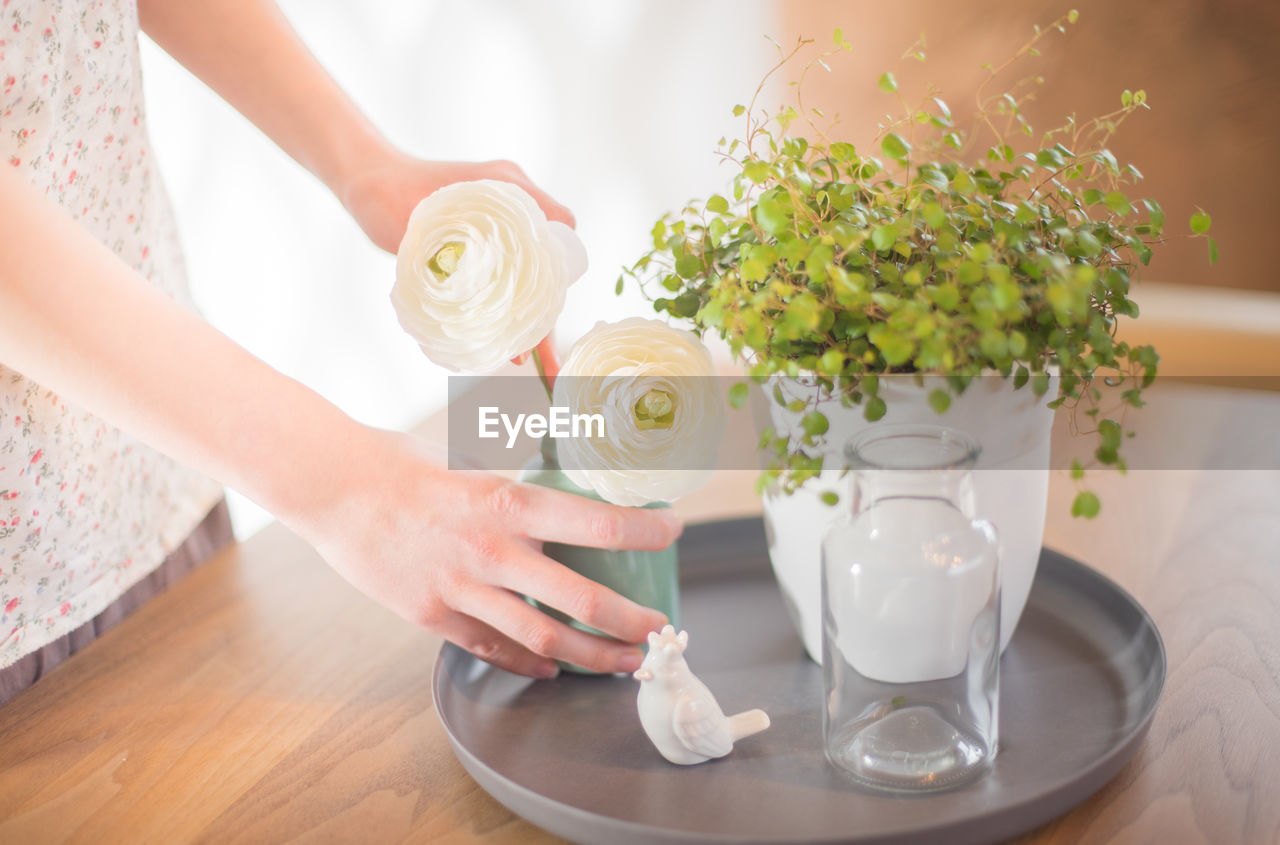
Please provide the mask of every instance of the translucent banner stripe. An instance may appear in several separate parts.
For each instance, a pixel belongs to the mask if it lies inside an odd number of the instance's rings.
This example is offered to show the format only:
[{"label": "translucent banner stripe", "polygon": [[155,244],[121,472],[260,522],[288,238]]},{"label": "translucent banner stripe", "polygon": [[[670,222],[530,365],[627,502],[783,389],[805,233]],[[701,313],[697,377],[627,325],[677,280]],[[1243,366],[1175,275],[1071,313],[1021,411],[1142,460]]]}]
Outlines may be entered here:
[{"label": "translucent banner stripe", "polygon": [[[563,469],[616,469],[620,471],[759,469],[769,466],[779,452],[822,459],[823,469],[840,469],[844,442],[869,424],[924,423],[962,429],[976,436],[984,451],[978,469],[1054,469],[1123,467],[1129,470],[1280,470],[1280,376],[1163,377],[1141,394],[1143,408],[1130,405],[1132,383],[1097,384],[1101,396],[1047,408],[1059,385],[1050,379],[1045,395],[1036,397],[1032,382],[1016,390],[1009,380],[995,376],[974,377],[960,394],[942,377],[880,376],[873,392],[832,393],[803,378],[774,378],[761,385],[742,377],[665,379],[648,374],[563,386],[556,394],[594,397],[585,408],[551,404],[538,377],[531,376],[451,377],[448,416],[450,467],[457,469],[519,470],[535,457],[544,439],[553,441]],[[703,424],[724,408],[720,429]]]}]

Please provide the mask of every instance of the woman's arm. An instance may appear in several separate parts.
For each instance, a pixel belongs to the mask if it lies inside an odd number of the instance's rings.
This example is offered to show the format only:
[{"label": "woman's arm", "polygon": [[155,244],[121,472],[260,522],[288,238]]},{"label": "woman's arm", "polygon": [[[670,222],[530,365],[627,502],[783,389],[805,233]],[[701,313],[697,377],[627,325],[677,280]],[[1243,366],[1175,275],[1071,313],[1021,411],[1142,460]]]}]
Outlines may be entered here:
[{"label": "woman's arm", "polygon": [[663,548],[679,534],[678,521],[659,512],[620,508],[479,474],[448,472],[425,454],[414,438],[361,426],[310,389],[280,374],[155,289],[9,167],[0,170],[0,361],[170,455],[249,495],[313,544],[349,581],[402,616],[442,634],[486,659],[527,675],[553,672],[552,656],[605,671],[631,671],[640,664],[639,649],[570,629],[528,606],[516,593],[532,596],[624,641],[635,644],[663,621],[661,614],[638,606],[539,554],[538,540],[607,547]]},{"label": "woman's arm", "polygon": [[458,181],[489,178],[513,182],[528,190],[550,218],[573,225],[572,214],[536,186],[512,162],[428,162],[400,153],[385,140],[309,51],[272,0],[139,0],[140,23],[149,36],[262,130],[286,152],[325,183],[378,246],[394,253],[415,204],[437,188]]}]

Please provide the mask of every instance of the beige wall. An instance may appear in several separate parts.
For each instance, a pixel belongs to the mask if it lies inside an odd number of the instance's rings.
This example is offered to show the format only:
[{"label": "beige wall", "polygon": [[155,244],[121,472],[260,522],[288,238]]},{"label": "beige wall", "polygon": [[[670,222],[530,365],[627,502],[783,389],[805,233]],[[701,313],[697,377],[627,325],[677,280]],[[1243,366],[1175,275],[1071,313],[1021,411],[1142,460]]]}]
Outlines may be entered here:
[{"label": "beige wall", "polygon": [[[1186,219],[1198,204],[1211,213],[1222,256],[1217,266],[1208,266],[1204,243],[1175,238],[1159,249],[1144,279],[1280,291],[1280,152],[1280,4],[1274,0],[947,0],[903,0],[895,3],[854,0],[778,0],[784,44],[803,34],[829,45],[832,30],[840,25],[856,49],[836,59],[832,74],[810,74],[805,101],[841,113],[848,138],[858,144],[874,134],[877,119],[893,102],[875,88],[880,71],[892,68],[905,89],[919,91],[927,80],[939,85],[957,117],[970,112],[983,61],[1004,59],[1026,40],[1034,23],[1047,22],[1072,7],[1080,9],[1079,23],[1044,43],[1044,56],[1026,63],[1027,73],[1041,73],[1048,80],[1028,112],[1037,132],[1060,124],[1067,113],[1092,116],[1117,107],[1121,89],[1147,89],[1151,110],[1129,120],[1111,146],[1121,161],[1132,161],[1145,175],[1143,194],[1159,200],[1170,217],[1170,234],[1186,232]],[[928,35],[927,63],[898,60],[923,29]]]}]

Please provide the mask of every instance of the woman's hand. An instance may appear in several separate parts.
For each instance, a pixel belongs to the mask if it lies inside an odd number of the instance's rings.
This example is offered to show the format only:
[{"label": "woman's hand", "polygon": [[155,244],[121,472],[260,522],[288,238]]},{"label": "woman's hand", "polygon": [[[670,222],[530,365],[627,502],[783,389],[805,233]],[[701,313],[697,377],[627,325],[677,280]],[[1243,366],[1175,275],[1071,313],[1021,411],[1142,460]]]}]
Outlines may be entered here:
[{"label": "woman's hand", "polygon": [[[282,376],[146,281],[11,167],[0,171],[0,217],[8,228],[0,243],[0,361],[175,458],[241,491],[292,527],[358,588],[401,615],[506,668],[534,676],[554,673],[554,657],[604,672],[633,671],[640,663],[639,641],[666,622],[661,613],[641,607],[539,554],[541,540],[610,548],[661,549],[680,534],[679,521],[668,512],[626,509],[477,473],[451,472],[425,454],[420,439],[361,426],[302,383]],[[612,636],[613,640],[576,631],[529,606],[518,594],[528,595]]]},{"label": "woman's hand", "polygon": [[[449,471],[413,436],[365,428],[345,450],[350,455],[332,503],[321,509],[310,503],[299,520],[287,520],[352,584],[401,616],[447,638],[482,659],[516,673],[536,677],[554,677],[558,659],[606,673],[635,671],[643,656],[636,644],[668,621],[660,612],[642,607],[541,554],[543,540],[601,548],[658,550],[672,544],[681,532],[679,519],[670,511],[623,508],[482,473]],[[523,600],[523,594],[617,639],[609,639],[579,631],[544,614]]]},{"label": "woman's hand", "polygon": [[422,199],[442,187],[456,182],[489,179],[517,184],[532,196],[549,219],[575,226],[573,215],[530,181],[518,166],[509,161],[473,162],[437,162],[421,160],[389,148],[352,171],[335,190],[340,200],[375,245],[393,254],[397,251],[413,210]]}]

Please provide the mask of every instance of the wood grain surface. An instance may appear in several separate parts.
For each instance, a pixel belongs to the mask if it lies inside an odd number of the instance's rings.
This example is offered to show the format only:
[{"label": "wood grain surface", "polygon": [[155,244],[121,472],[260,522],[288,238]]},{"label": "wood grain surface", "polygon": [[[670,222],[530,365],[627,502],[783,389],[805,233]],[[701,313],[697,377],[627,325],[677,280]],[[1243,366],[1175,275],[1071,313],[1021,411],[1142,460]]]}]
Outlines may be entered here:
[{"label": "wood grain surface", "polygon": [[[477,787],[454,758],[431,706],[430,673],[440,642],[373,604],[332,573],[304,543],[277,524],[226,551],[0,709],[0,843],[75,842],[540,842],[557,840],[514,816]],[[1103,496],[1103,516],[1087,523],[1066,516],[1073,488],[1065,473],[1054,472],[1046,543],[1101,569],[1138,597],[1156,619],[1167,645],[1171,674],[1150,734],[1134,760],[1101,792],[1024,841],[1056,843],[1140,842],[1273,843],[1280,840],[1280,524],[1280,473],[1273,453],[1248,470],[1249,456],[1231,452],[1233,443],[1265,444],[1280,433],[1280,395],[1182,386],[1159,393],[1138,423],[1150,453],[1138,463],[1176,467],[1094,475],[1090,484]],[[758,513],[749,471],[724,472],[679,507],[689,521]],[[1065,426],[1054,435],[1063,448],[1077,448]],[[1168,418],[1195,420],[1173,432]]]}]

